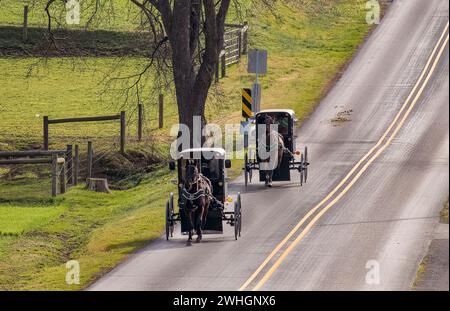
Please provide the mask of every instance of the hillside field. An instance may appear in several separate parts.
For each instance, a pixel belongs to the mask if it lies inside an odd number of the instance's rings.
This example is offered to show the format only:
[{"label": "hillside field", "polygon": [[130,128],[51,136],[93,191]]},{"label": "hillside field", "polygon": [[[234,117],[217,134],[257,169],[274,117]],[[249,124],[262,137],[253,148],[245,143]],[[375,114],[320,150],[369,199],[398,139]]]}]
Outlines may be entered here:
[{"label": "hillside field", "polygon": [[[0,167],[0,290],[32,289],[69,290],[82,288],[113,267],[131,253],[161,235],[164,224],[164,205],[170,191],[175,190],[169,181],[172,177],[162,162],[135,187],[107,195],[88,192],[79,186],[54,199],[49,196],[49,179],[42,179],[27,170],[12,176],[9,168]],[[253,12],[244,6],[245,15],[250,25],[250,48],[266,48],[269,53],[269,74],[261,79],[263,90],[263,108],[293,108],[301,121],[310,114],[372,28],[365,21],[364,0],[306,0],[286,1],[277,3],[275,10]],[[138,71],[147,61],[137,56],[121,58],[88,56],[44,59],[37,57],[4,57],[0,59],[0,150],[9,150],[35,148],[42,144],[42,117],[48,114],[51,118],[114,114],[125,109],[129,120],[127,132],[130,147],[140,147],[136,140],[136,98],[132,96],[129,105],[124,105],[123,91],[104,87],[105,73],[124,75]],[[254,77],[246,73],[246,58],[241,63],[228,68],[227,76],[211,90],[207,112],[208,122],[240,122],[241,88],[251,86]],[[69,143],[78,143],[83,147],[90,138],[98,148],[110,149],[117,141],[118,127],[117,123],[93,124],[56,126],[50,130],[51,146],[55,148],[63,147]],[[157,129],[157,111],[155,94],[150,94],[145,102],[145,132],[147,140],[158,145],[159,150],[167,151],[170,127],[177,121],[173,90],[165,90],[165,128]],[[12,0],[0,0],[0,26],[19,27],[22,7]],[[93,28],[107,31],[125,33],[135,28],[135,19],[116,14],[117,20],[96,24]],[[65,262],[76,258],[81,264],[81,285],[69,286],[65,283]],[[30,24],[36,27],[44,26],[41,15],[33,10]],[[240,172],[241,161],[235,161],[230,175],[235,176]],[[149,76],[142,90],[150,92],[152,82]],[[0,48],[9,45],[7,40],[0,42]],[[128,5],[121,0],[118,5]]]}]

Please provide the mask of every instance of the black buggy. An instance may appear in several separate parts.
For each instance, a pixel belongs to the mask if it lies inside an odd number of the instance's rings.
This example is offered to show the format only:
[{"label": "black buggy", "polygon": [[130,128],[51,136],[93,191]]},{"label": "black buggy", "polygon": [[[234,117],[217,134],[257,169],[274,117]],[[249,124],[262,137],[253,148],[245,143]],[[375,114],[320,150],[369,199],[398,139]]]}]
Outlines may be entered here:
[{"label": "black buggy", "polygon": [[284,145],[284,148],[279,165],[273,170],[272,181],[291,181],[291,170],[298,171],[300,176],[300,186],[307,181],[309,161],[308,160],[308,149],[305,145],[303,153],[297,150],[296,145],[295,125],[297,121],[294,111],[289,109],[283,109],[281,110],[265,110],[260,112],[255,115],[255,123],[249,135],[254,135],[256,144],[253,146],[249,146],[248,150],[245,154],[245,186],[252,182],[253,172],[255,170],[259,171],[259,181],[265,182],[267,177],[266,172],[261,169],[262,160],[258,149],[260,145],[259,137],[263,137],[258,131],[260,125],[266,125],[269,118],[278,125],[278,134]]},{"label": "black buggy", "polygon": [[[226,173],[226,169],[231,167],[231,161],[225,158],[225,150],[218,148],[198,148],[181,151],[179,160],[170,162],[170,170],[178,172],[178,179],[171,181],[178,186],[178,198],[176,203],[174,193],[171,193],[166,205],[166,240],[173,236],[174,228],[177,222],[181,223],[181,231],[182,235],[188,235],[190,226],[186,214],[184,210],[186,202],[183,198],[183,189],[186,176],[186,169],[187,165],[193,165],[197,166],[199,172],[210,180],[212,188],[214,199],[209,206],[206,223],[203,228],[203,234],[223,234],[223,222],[234,227],[234,234],[236,241],[241,234],[242,217],[241,214],[241,198],[240,194],[232,195],[228,193],[228,179]],[[198,157],[200,153],[201,159]]]}]

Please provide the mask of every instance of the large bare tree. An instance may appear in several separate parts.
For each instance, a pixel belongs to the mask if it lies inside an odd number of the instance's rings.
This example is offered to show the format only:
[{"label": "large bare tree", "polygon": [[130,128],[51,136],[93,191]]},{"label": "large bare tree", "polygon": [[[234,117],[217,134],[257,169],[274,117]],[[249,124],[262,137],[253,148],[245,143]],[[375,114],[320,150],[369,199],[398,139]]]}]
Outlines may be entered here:
[{"label": "large bare tree", "polygon": [[184,123],[192,129],[192,121],[194,116],[201,116],[204,120],[205,105],[209,90],[213,81],[215,70],[223,44],[225,19],[230,6],[230,0],[130,0],[145,12],[155,38],[161,38],[161,31],[165,34],[155,48],[159,48],[166,40],[170,43],[171,59],[180,123]]},{"label": "large bare tree", "polygon": [[[129,0],[133,4],[139,8],[146,20],[144,25],[150,33],[152,42],[148,43],[150,62],[143,71],[135,75],[137,79],[133,85],[138,87],[141,76],[147,72],[151,67],[155,67],[158,74],[171,70],[172,78],[168,79],[174,83],[180,123],[186,124],[191,130],[193,126],[193,116],[201,116],[203,125],[205,121],[205,107],[208,94],[213,81],[216,67],[219,60],[219,54],[223,47],[225,22],[231,1],[238,6],[239,0]],[[53,33],[52,22],[57,20],[51,15],[51,7],[55,2],[64,3],[73,2],[73,0],[44,0],[46,13],[48,18],[48,28],[50,41],[56,46],[58,41]],[[92,16],[86,19],[86,29],[90,25],[95,16],[101,9],[106,7],[105,2],[114,3],[114,0],[84,0],[86,7],[90,9]],[[115,12],[120,15],[123,12]]]}]

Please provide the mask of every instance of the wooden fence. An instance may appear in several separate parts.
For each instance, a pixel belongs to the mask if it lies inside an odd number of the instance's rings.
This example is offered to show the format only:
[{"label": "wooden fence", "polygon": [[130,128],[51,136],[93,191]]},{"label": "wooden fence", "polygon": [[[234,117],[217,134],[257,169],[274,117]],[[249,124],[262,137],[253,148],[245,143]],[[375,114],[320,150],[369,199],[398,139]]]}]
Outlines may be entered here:
[{"label": "wooden fence", "polygon": [[[51,165],[51,192],[52,196],[56,196],[58,193],[65,193],[68,184],[71,185],[76,185],[78,181],[78,163],[79,159],[78,152],[78,146],[76,145],[74,150],[72,145],[68,145],[66,150],[42,150],[20,151],[0,151],[0,165],[6,165],[47,164]],[[75,156],[73,153],[75,150]]]},{"label": "wooden fence", "polygon": [[120,151],[123,155],[125,152],[125,146],[126,126],[125,111],[122,111],[119,115],[107,116],[85,117],[77,118],[55,119],[49,119],[48,116],[44,116],[43,121],[43,142],[44,150],[48,150],[49,146],[49,125],[52,124],[73,123],[80,122],[97,122],[115,120],[120,120]]},{"label": "wooden fence", "polygon": [[225,24],[224,42],[224,46],[222,51],[220,57],[216,71],[216,83],[219,79],[219,73],[221,78],[226,77],[226,67],[230,66],[239,62],[242,56],[247,54],[248,50],[248,23],[246,22],[243,24]]},{"label": "wooden fence", "polygon": [[[139,102],[137,108],[137,140],[141,142],[143,134],[144,112],[144,106],[143,104]],[[159,129],[163,128],[164,124],[164,96],[161,92],[158,97],[158,115],[157,120]]]}]

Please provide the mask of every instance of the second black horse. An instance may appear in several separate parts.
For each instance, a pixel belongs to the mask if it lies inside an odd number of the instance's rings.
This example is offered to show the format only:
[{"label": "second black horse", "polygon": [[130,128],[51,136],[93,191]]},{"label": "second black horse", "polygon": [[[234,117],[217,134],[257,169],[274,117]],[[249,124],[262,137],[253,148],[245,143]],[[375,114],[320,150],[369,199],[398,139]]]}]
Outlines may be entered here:
[{"label": "second black horse", "polygon": [[192,242],[193,231],[195,230],[197,237],[196,242],[199,243],[202,241],[202,231],[206,222],[209,206],[213,199],[212,194],[213,192],[211,183],[209,179],[200,173],[196,165],[187,165],[185,183],[181,193],[184,201],[184,209],[189,225],[189,234],[187,244],[189,247]]}]

